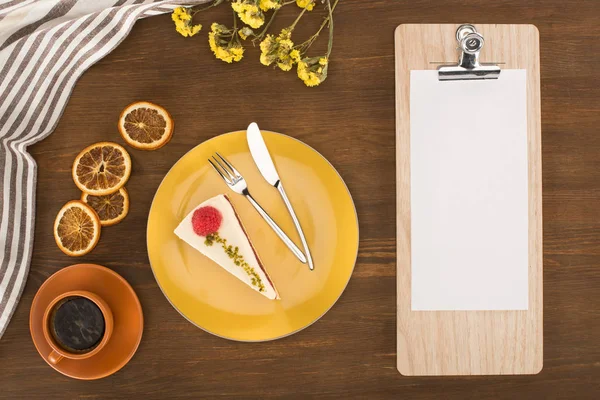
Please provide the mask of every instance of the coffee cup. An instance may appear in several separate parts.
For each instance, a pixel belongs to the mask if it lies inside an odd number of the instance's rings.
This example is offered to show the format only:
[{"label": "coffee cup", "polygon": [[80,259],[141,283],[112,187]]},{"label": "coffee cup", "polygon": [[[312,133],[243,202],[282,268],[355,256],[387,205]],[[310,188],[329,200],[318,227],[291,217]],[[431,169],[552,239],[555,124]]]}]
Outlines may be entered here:
[{"label": "coffee cup", "polygon": [[[81,360],[89,358],[100,352],[107,344],[112,334],[114,322],[112,313],[107,303],[96,294],[81,289],[64,293],[54,298],[45,310],[43,317],[43,336],[53,351],[47,356],[50,363],[57,364],[64,358],[76,360]],[[68,332],[74,332],[71,336]]]}]

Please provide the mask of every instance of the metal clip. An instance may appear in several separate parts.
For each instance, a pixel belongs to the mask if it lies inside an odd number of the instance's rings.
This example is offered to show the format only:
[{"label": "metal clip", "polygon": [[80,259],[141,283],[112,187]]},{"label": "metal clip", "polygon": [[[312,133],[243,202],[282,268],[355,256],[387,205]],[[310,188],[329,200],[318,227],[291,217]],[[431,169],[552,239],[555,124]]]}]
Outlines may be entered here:
[{"label": "metal clip", "polygon": [[482,35],[478,33],[473,25],[469,24],[463,24],[456,30],[456,39],[459,45],[461,52],[457,66],[443,66],[438,69],[438,79],[442,81],[455,80],[470,80],[493,79],[498,79],[500,72],[500,67],[491,64],[483,65],[479,63],[479,54],[484,44],[484,39]]}]

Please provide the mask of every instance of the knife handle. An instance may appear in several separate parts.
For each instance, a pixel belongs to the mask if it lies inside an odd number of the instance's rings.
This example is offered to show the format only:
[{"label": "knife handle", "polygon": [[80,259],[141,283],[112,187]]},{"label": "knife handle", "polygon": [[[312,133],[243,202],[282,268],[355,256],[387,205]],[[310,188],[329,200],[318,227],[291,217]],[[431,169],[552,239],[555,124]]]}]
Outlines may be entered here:
[{"label": "knife handle", "polygon": [[314,266],[311,254],[304,234],[299,221],[295,213],[291,203],[288,198],[281,181],[280,180],[276,186],[291,216],[301,240],[305,253],[309,268],[311,271],[314,270]]},{"label": "knife handle", "polygon": [[302,252],[294,243],[283,231],[267,213],[250,194],[247,190],[244,194],[245,196],[250,202],[267,223],[275,232],[278,236],[284,243],[292,252],[303,264],[307,264],[307,260]]}]

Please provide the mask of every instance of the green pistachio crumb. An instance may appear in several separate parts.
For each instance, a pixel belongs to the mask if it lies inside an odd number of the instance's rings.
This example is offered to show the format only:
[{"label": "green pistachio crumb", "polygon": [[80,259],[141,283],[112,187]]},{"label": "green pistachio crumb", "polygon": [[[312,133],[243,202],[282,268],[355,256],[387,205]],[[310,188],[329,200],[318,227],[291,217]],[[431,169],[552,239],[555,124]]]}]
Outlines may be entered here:
[{"label": "green pistachio crumb", "polygon": [[251,281],[252,285],[257,287],[260,292],[265,292],[265,287],[260,277],[256,272],[244,259],[239,253],[239,246],[234,247],[230,245],[227,245],[227,240],[219,236],[218,231],[217,233],[209,234],[206,238],[204,242],[206,246],[212,246],[215,242],[220,244],[225,252],[233,261],[236,266],[242,267],[247,274],[251,277]]}]

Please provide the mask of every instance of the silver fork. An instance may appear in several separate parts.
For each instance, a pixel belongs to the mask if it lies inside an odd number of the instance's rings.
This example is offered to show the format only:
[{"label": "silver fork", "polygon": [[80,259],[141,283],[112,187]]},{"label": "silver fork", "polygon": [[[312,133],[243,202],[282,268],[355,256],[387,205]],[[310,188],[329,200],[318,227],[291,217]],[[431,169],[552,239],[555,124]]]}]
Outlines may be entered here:
[{"label": "silver fork", "polygon": [[247,187],[247,183],[241,174],[236,170],[234,166],[218,153],[215,153],[217,157],[213,156],[213,160],[207,159],[215,170],[222,178],[225,182],[233,191],[246,197],[258,212],[284,243],[301,262],[306,264],[307,260],[303,253],[256,201],[251,195]]}]

